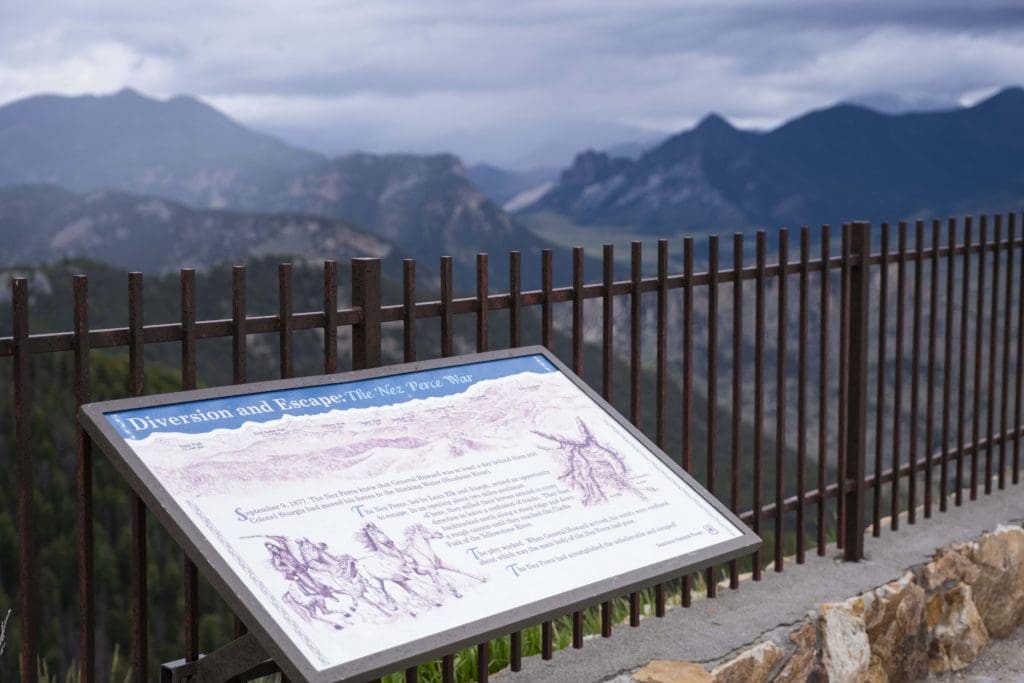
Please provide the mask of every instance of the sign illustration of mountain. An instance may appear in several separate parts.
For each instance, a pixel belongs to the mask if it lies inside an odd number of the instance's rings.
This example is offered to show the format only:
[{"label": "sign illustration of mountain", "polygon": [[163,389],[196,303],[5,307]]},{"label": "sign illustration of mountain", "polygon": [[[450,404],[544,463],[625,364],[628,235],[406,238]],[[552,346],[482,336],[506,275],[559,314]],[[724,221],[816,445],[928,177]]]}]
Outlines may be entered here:
[{"label": "sign illustration of mountain", "polygon": [[375,678],[452,647],[479,642],[480,635],[525,625],[747,552],[759,542],[739,521],[545,350],[533,347],[330,377],[290,380],[84,406],[81,419],[91,435],[249,627],[250,633],[291,679],[318,682]]}]

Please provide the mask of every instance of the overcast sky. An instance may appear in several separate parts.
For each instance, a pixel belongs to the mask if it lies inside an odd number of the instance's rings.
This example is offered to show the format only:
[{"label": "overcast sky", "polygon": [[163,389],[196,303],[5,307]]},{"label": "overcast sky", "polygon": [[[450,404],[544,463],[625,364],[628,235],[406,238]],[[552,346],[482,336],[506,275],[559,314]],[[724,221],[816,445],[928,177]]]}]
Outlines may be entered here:
[{"label": "overcast sky", "polygon": [[154,3],[135,0],[0,0],[0,103],[39,93],[108,93],[129,85],[153,97],[192,93],[247,124],[330,153],[361,147],[370,151],[455,151],[468,159],[524,166],[568,155],[580,146],[638,140],[688,127],[712,110],[741,126],[766,128],[802,112],[857,95],[893,94],[923,106],[973,102],[1003,86],[1024,82],[1024,4],[983,0],[891,2],[775,2],[621,0],[468,1],[212,0]]}]

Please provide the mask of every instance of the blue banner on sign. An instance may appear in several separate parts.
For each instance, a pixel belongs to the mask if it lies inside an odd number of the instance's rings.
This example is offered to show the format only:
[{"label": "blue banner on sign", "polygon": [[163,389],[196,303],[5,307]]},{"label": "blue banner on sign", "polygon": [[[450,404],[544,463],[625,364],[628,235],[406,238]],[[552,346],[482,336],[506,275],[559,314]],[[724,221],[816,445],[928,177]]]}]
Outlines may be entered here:
[{"label": "blue banner on sign", "polygon": [[234,429],[248,422],[270,422],[284,415],[305,416],[321,414],[334,410],[343,410],[394,405],[413,400],[460,394],[478,382],[524,373],[555,373],[558,369],[543,356],[538,354],[385,376],[378,378],[275,391],[252,393],[229,397],[180,403],[108,413],[106,417],[122,436],[127,440],[141,439],[155,433],[178,433],[199,434],[218,429]]}]

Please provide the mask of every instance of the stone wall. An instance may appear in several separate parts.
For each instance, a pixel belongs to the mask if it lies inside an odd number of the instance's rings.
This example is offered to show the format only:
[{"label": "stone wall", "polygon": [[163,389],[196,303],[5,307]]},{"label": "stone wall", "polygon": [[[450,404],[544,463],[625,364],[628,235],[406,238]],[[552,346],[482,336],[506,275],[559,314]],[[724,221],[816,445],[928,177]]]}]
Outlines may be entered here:
[{"label": "stone wall", "polygon": [[1002,526],[972,542],[940,548],[929,563],[909,569],[901,578],[842,602],[820,604],[814,616],[785,634],[772,633],[711,667],[691,662],[656,660],[631,674],[636,683],[745,683],[814,681],[851,682],[917,681],[932,672],[958,671],[972,664],[992,638],[1006,637],[1024,621],[1024,529],[1017,526]]}]

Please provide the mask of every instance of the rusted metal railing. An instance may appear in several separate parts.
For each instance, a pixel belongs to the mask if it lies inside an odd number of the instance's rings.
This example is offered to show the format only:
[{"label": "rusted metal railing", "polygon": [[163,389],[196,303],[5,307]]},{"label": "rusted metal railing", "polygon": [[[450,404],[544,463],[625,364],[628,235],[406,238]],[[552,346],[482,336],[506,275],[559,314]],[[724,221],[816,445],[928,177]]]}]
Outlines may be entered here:
[{"label": "rusted metal railing", "polygon": [[[1024,373],[1024,263],[1013,215],[993,217],[994,237],[989,240],[988,217],[980,217],[979,241],[973,241],[973,219],[949,220],[943,245],[941,221],[924,224],[898,223],[894,252],[891,226],[884,223],[876,236],[866,222],[843,225],[839,254],[829,226],[799,231],[799,255],[790,259],[788,231],[778,232],[775,264],[768,261],[766,232],[757,232],[750,264],[744,235],[733,236],[730,270],[721,269],[719,238],[709,237],[706,270],[696,271],[694,239],[683,239],[679,273],[670,273],[670,243],[658,241],[656,274],[645,276],[642,244],[631,245],[628,279],[615,279],[615,249],[603,246],[600,280],[588,283],[583,248],[573,249],[570,284],[556,288],[551,251],[540,254],[540,289],[523,290],[521,253],[508,254],[508,292],[491,292],[489,255],[477,256],[474,294],[456,298],[451,257],[440,260],[437,300],[417,301],[416,262],[406,259],[401,276],[401,303],[383,304],[381,260],[362,257],[351,261],[351,306],[338,308],[338,264],[323,265],[323,306],[319,311],[294,312],[291,265],[279,266],[277,314],[250,316],[246,308],[246,269],[232,269],[230,319],[196,320],[195,272],[180,271],[180,323],[144,325],[143,275],[129,274],[127,327],[90,329],[87,278],[73,278],[73,331],[29,333],[29,280],[15,277],[11,285],[12,335],[0,339],[0,358],[11,358],[14,461],[17,479],[18,587],[22,680],[35,681],[39,653],[33,485],[31,355],[73,352],[75,403],[90,400],[90,352],[98,348],[128,350],[128,395],[144,394],[144,350],[148,344],[178,343],[182,389],[197,386],[197,342],[214,338],[229,338],[233,383],[247,382],[247,342],[253,335],[277,335],[280,377],[293,376],[296,331],[321,330],[324,373],[339,371],[339,329],[350,328],[352,369],[381,365],[387,324],[401,325],[401,361],[418,360],[418,322],[437,318],[441,356],[455,354],[459,317],[473,317],[476,350],[538,342],[552,349],[559,334],[568,340],[568,363],[582,376],[587,348],[599,346],[601,394],[611,401],[616,363],[629,367],[624,409],[637,426],[652,411],[651,437],[665,447],[670,424],[678,419],[682,437],[673,456],[695,473],[757,532],[771,538],[748,562],[753,580],[761,580],[766,559],[781,573],[789,555],[802,564],[810,547],[824,555],[831,537],[849,562],[862,558],[865,533],[881,534],[887,512],[891,530],[918,520],[918,500],[924,518],[958,505],[1019,481]],[[92,474],[92,451],[85,432],[77,431],[77,523],[79,614],[78,662],[82,681],[96,681]],[[151,607],[146,578],[148,547],[145,506],[133,497],[131,517],[131,660],[137,681],[147,680]],[[184,559],[184,656],[199,657],[199,582],[194,564]],[[740,588],[741,563],[703,575],[708,597],[715,597],[723,569],[731,589]],[[571,614],[572,647],[584,647],[584,613]],[[491,650],[485,642],[477,646],[478,680],[487,680]],[[513,632],[509,664],[513,672],[521,669],[523,636]],[[553,624],[541,624],[541,656],[548,660],[553,653]],[[613,635],[611,603],[599,605],[601,636]],[[497,340],[491,312],[507,311],[508,337]],[[629,596],[629,625],[638,626],[643,607],[637,593]],[[705,463],[695,463],[695,436],[699,422],[705,431]],[[666,586],[655,586],[653,612],[661,617],[666,611]],[[681,603],[689,606],[695,577],[681,577]],[[454,681],[454,656],[441,659],[442,679]],[[644,373],[654,373],[652,396],[644,392]],[[556,305],[571,303],[571,315],[554,317]],[[529,320],[535,322],[539,339],[528,339]],[[406,682],[418,678],[414,667],[405,672]]]}]

